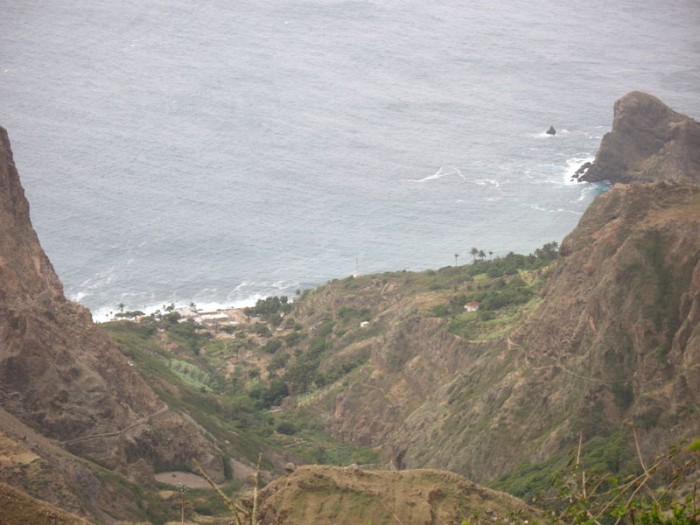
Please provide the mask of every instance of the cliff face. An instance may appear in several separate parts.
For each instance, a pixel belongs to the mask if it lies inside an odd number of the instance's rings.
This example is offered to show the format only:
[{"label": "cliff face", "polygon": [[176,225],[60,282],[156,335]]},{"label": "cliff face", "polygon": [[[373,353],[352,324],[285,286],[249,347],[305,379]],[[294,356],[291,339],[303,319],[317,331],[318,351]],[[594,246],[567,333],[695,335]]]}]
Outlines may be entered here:
[{"label": "cliff face", "polygon": [[18,178],[6,131],[0,127],[0,403],[5,410],[41,434],[59,442],[73,453],[96,461],[105,466],[147,478],[152,471],[190,462],[194,456],[211,467],[218,478],[223,468],[216,452],[184,419],[170,410],[152,391],[113,344],[93,325],[90,314],[86,309],[65,299],[61,284],[40,245],[29,218],[29,207]]},{"label": "cliff face", "polygon": [[384,309],[375,323],[391,326],[384,334],[362,342],[371,349],[371,358],[363,368],[354,371],[344,386],[336,385],[311,410],[330,405],[327,422],[336,435],[351,442],[380,447],[400,467],[450,469],[478,482],[490,481],[514,471],[519,464],[545,461],[575,445],[581,431],[586,442],[621,432],[625,443],[630,443],[631,434],[622,428],[623,421],[635,421],[644,453],[652,456],[664,450],[665,446],[700,432],[700,421],[692,415],[700,402],[700,189],[698,185],[663,182],[617,187],[597,198],[582,218],[578,227],[562,243],[561,254],[547,283],[540,302],[506,333],[466,340],[448,333],[445,321],[419,315],[434,303],[427,302],[417,310],[415,301],[402,300]]},{"label": "cliff face", "polygon": [[[689,412],[700,403],[700,318],[698,314],[700,261],[700,189],[697,185],[660,182],[649,184],[620,186],[597,198],[584,215],[578,226],[563,242],[560,251],[562,256],[548,285],[541,305],[510,338],[531,360],[532,366],[553,375],[551,384],[541,386],[549,401],[545,414],[554,421],[558,411],[570,411],[565,426],[582,429],[590,437],[629,417],[651,440],[666,432],[666,441],[699,431]],[[667,431],[678,425],[676,432]]]},{"label": "cliff face", "polygon": [[612,131],[605,135],[592,166],[579,180],[587,182],[608,181],[614,183],[648,182],[662,180],[700,182],[700,125],[693,119],[674,111],[653,96],[639,92],[631,92],[615,103]]},{"label": "cliff face", "polygon": [[628,381],[629,386],[648,393],[649,381],[665,376],[683,382],[689,379],[694,398],[700,396],[700,384],[687,376],[696,374],[693,366],[673,370],[684,358],[700,358],[697,336],[698,278],[700,271],[700,187],[696,185],[660,182],[648,184],[619,186],[596,199],[584,215],[578,226],[562,243],[560,251],[562,257],[546,290],[545,300],[528,322],[513,335],[524,344],[539,347],[541,352],[558,357],[599,355],[602,359],[588,362],[589,371],[612,381]]},{"label": "cliff face", "polygon": [[29,301],[64,302],[62,285],[56,275],[50,262],[39,245],[38,239],[29,219],[29,206],[19,181],[13,159],[7,131],[0,127],[0,238],[2,242],[2,252],[0,252],[0,301],[19,303]]}]

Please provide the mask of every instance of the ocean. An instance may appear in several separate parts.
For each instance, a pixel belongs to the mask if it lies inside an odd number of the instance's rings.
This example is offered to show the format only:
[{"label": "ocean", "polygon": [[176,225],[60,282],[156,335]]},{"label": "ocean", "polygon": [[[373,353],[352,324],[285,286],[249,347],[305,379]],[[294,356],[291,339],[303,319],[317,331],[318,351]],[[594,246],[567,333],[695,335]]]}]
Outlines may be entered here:
[{"label": "ocean", "polygon": [[[66,295],[90,308],[98,321],[123,302],[127,309],[150,310],[171,302],[208,308],[241,305],[267,295],[285,295],[354,273],[437,268],[469,261],[472,246],[500,256],[510,251],[529,253],[546,242],[563,240],[600,188],[569,181],[579,164],[592,159],[604,134],[611,128],[613,102],[632,89],[653,93],[679,112],[700,116],[700,4],[696,0],[559,2],[552,0],[457,1],[377,0],[206,0],[195,2],[180,0],[0,0],[0,124],[8,129],[36,231],[65,286]],[[545,134],[550,125],[557,129],[555,137]]]}]

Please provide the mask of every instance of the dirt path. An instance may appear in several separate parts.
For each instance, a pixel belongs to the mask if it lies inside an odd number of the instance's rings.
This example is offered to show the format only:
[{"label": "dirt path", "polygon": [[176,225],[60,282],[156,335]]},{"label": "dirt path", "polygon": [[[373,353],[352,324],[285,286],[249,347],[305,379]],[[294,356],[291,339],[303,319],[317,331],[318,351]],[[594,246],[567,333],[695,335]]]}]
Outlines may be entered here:
[{"label": "dirt path", "polygon": [[156,412],[145,417],[139,420],[130,426],[115,432],[114,432],[84,436],[61,442],[62,445],[68,445],[100,438],[115,437],[120,435],[138,426],[146,423],[155,417],[169,410],[169,406],[166,406]]},{"label": "dirt path", "polygon": [[524,357],[525,357],[526,364],[530,366],[532,370],[538,371],[556,368],[572,376],[586,381],[597,382],[604,384],[618,384],[631,382],[635,379],[607,380],[583,375],[575,372],[569,369],[559,361],[548,365],[536,366],[532,366],[532,359],[523,346],[515,342],[508,335],[507,340],[508,351],[512,350],[514,348],[522,349],[525,353]]}]

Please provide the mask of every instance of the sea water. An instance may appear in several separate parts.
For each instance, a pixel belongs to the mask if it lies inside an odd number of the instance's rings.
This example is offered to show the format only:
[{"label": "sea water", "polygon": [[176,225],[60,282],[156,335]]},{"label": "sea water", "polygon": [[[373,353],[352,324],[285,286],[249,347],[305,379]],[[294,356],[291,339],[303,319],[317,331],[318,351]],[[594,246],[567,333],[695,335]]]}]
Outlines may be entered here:
[{"label": "sea water", "polygon": [[[242,304],[269,294],[287,294],[354,273],[433,268],[469,261],[472,246],[497,256],[512,251],[527,253],[546,242],[559,241],[574,227],[597,190],[594,186],[570,182],[574,170],[592,158],[611,124],[613,102],[631,89],[651,92],[682,113],[700,116],[700,3],[694,0],[561,2],[552,0],[457,1],[387,0],[206,0],[63,0],[0,2],[0,124],[8,129],[20,175],[30,201],[33,224],[69,295],[103,318],[121,302],[129,309],[148,309],[173,302],[208,307]],[[544,133],[553,124],[556,136]]]}]

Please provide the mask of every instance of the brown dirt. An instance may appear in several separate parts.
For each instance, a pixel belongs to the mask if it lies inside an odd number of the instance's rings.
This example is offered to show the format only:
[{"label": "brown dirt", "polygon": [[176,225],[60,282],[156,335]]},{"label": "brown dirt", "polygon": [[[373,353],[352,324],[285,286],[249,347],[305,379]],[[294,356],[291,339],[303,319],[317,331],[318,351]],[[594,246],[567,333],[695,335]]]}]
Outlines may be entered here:
[{"label": "brown dirt", "polygon": [[297,469],[291,474],[273,482],[261,491],[259,519],[267,525],[303,525],[311,523],[318,525],[342,525],[374,523],[379,524],[399,523],[406,525],[459,524],[478,513],[481,523],[499,523],[516,513],[528,520],[538,516],[538,512],[512,496],[481,487],[453,473],[432,470],[388,471],[368,471],[353,467],[304,466]]},{"label": "brown dirt", "polygon": [[46,503],[35,499],[21,491],[4,483],[0,483],[0,524],[5,525],[88,525],[90,522]]},{"label": "brown dirt", "polygon": [[203,477],[187,472],[182,472],[174,471],[172,472],[164,472],[155,475],[155,479],[159,482],[175,486],[183,486],[196,489],[204,488],[206,489],[210,488],[209,483]]}]

